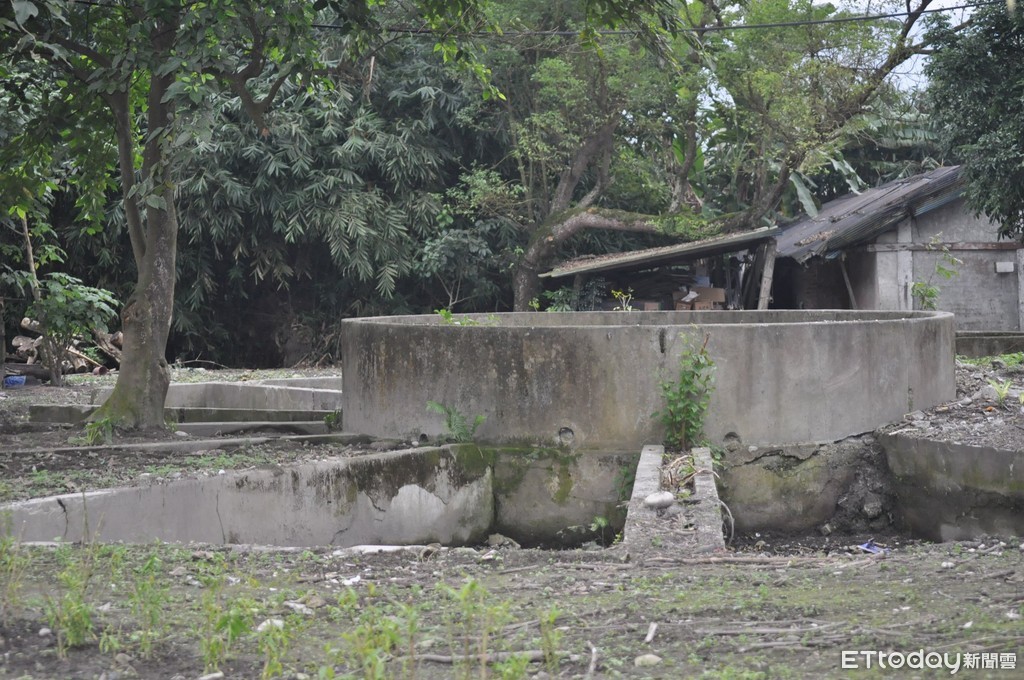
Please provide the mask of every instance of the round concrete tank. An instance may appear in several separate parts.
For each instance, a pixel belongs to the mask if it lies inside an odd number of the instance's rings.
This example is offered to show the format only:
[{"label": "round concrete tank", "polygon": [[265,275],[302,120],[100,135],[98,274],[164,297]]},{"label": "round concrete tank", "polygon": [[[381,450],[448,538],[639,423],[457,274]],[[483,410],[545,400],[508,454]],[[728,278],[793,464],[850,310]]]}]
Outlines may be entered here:
[{"label": "round concrete tank", "polygon": [[948,312],[818,311],[763,311],[516,313],[492,315],[455,315],[455,324],[433,315],[349,319],[342,323],[344,429],[380,437],[438,436],[445,433],[444,417],[427,409],[428,400],[456,410],[471,422],[478,414],[487,417],[475,434],[480,440],[557,442],[574,448],[631,449],[663,439],[663,429],[653,414],[664,406],[658,382],[678,378],[680,353],[688,343],[704,343],[715,363],[715,383],[704,430],[714,443],[734,432],[744,444],[757,445],[836,440],[872,430],[909,412],[954,398],[954,316]]}]

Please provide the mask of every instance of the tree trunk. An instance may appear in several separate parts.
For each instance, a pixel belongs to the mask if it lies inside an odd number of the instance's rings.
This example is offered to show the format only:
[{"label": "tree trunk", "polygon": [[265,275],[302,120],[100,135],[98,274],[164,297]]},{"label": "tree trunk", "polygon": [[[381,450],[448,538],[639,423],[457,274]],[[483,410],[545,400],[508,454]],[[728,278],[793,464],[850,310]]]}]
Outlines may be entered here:
[{"label": "tree trunk", "polygon": [[171,320],[174,295],[177,225],[176,212],[172,202],[168,201],[166,210],[148,209],[146,255],[140,264],[138,285],[122,310],[123,353],[116,385],[109,398],[92,416],[91,421],[108,419],[121,429],[164,427],[164,404],[170,380],[170,371],[165,355]]}]

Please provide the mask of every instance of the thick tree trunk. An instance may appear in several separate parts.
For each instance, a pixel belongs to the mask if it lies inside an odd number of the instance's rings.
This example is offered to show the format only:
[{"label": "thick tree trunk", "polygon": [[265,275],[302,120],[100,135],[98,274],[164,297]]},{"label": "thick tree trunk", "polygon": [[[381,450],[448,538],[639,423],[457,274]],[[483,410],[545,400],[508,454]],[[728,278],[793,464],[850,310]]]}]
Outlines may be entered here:
[{"label": "thick tree trunk", "polygon": [[117,383],[110,397],[92,416],[92,420],[108,419],[118,427],[125,429],[164,427],[164,404],[170,380],[170,372],[165,353],[171,322],[175,283],[175,265],[177,222],[174,205],[169,200],[167,210],[148,210],[147,253],[140,266],[138,285],[122,310],[123,351]]},{"label": "thick tree trunk", "polygon": [[534,229],[532,238],[513,276],[514,311],[529,311],[531,301],[541,293],[541,284],[538,277],[551,263],[559,246],[575,234],[588,229],[603,229],[641,233],[658,233],[663,230],[655,216],[594,208],[566,210],[557,217]]},{"label": "thick tree trunk", "polygon": [[[115,119],[126,221],[138,270],[138,284],[122,310],[123,353],[116,385],[106,402],[90,417],[92,421],[107,420],[120,429],[164,427],[164,405],[170,381],[170,371],[165,356],[172,315],[176,274],[177,213],[174,204],[174,189],[165,138],[173,128],[175,113],[173,100],[166,96],[176,76],[158,70],[150,75],[145,127],[150,131],[142,147],[141,184],[136,184],[135,166],[137,131],[127,90],[107,96]],[[179,10],[173,8],[152,26],[150,34],[156,54],[172,55],[180,21]]]}]

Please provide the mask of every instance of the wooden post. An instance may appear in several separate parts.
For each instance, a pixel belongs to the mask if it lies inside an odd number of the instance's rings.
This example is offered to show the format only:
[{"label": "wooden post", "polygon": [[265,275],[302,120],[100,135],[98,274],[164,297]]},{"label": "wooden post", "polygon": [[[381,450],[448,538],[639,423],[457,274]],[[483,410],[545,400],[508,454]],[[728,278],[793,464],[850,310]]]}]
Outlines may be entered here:
[{"label": "wooden post", "polygon": [[763,255],[764,260],[761,281],[760,294],[757,307],[758,310],[764,310],[768,309],[771,292],[777,248],[777,244],[775,239],[770,239],[766,245]]},{"label": "wooden post", "polygon": [[841,269],[849,297],[851,309],[858,310],[858,305],[848,272],[846,265],[846,254],[844,251],[840,258],[840,263]]}]

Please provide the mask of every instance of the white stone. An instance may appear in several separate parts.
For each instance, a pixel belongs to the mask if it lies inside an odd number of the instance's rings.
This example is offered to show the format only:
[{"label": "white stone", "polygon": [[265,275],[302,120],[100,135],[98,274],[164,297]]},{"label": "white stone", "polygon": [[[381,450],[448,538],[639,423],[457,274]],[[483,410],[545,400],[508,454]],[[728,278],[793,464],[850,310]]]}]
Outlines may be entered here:
[{"label": "white stone", "polygon": [[644,501],[645,506],[652,509],[663,509],[669,507],[675,503],[675,496],[671,492],[665,491],[661,491],[650,494],[646,497]]},{"label": "white stone", "polygon": [[287,601],[282,604],[291,609],[297,613],[305,615],[312,615],[314,614],[313,610],[308,607],[305,604],[298,602]]},{"label": "white stone", "polygon": [[282,619],[272,618],[268,618],[259,624],[256,629],[258,633],[263,633],[272,628],[280,630],[284,628],[284,622]]},{"label": "white stone", "polygon": [[941,563],[941,567],[945,569],[950,569],[955,567],[955,563],[947,561]]},{"label": "white stone", "polygon": [[52,635],[52,630],[46,627],[42,627],[38,632],[39,637],[48,637]]},{"label": "white stone", "polygon": [[659,665],[662,662],[662,658],[654,654],[643,654],[635,658],[634,663],[635,667],[647,667]]}]

